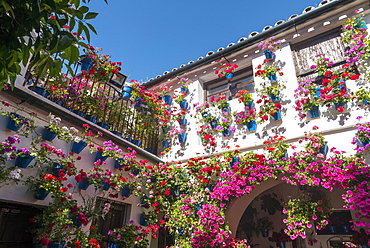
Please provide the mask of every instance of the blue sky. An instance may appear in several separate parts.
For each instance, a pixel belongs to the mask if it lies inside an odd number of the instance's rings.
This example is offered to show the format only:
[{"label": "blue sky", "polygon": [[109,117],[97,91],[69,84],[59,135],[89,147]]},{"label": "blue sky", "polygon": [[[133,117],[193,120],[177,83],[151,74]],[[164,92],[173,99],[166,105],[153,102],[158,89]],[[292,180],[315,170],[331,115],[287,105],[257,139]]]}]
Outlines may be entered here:
[{"label": "blue sky", "polygon": [[247,37],[251,32],[256,31],[260,32],[267,24],[272,26],[279,20],[287,20],[292,14],[301,14],[304,9],[309,6],[317,6],[321,2],[317,0],[269,0],[261,1],[239,0],[230,1],[212,0],[161,0],[157,1],[141,0],[110,0],[108,5],[102,0],[92,0],[89,5],[91,11],[100,13],[96,19],[91,21],[99,34],[91,36],[91,45],[103,48],[103,53],[112,55],[111,61],[119,61],[123,63],[121,72],[133,79],[145,82],[158,75],[162,75],[164,71],[171,71],[174,67],[178,68],[182,64],[186,64],[191,60],[197,60],[200,56],[204,57],[208,51],[215,51],[220,47],[225,47],[230,43],[235,43],[242,37]]}]

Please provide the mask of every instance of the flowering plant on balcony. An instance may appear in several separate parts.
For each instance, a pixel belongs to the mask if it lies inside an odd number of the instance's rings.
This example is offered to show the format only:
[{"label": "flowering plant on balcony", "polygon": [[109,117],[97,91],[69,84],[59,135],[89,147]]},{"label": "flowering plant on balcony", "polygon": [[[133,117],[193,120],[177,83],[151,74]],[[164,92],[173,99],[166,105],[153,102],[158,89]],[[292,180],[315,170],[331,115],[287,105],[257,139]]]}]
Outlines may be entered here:
[{"label": "flowering plant on balcony", "polygon": [[210,104],[207,102],[205,102],[201,104],[199,103],[195,103],[194,105],[196,113],[196,116],[199,122],[202,123],[208,124],[212,122],[216,122],[218,118],[219,113],[214,108],[210,108]]},{"label": "flowering plant on balcony", "polygon": [[285,233],[283,229],[282,229],[278,232],[273,232],[272,236],[268,238],[269,241],[274,242],[275,242],[277,247],[283,242],[287,242],[291,241],[290,237]]},{"label": "flowering plant on balcony", "polygon": [[241,240],[237,238],[232,238],[226,242],[228,246],[228,247],[233,248],[251,248],[251,246],[249,244],[248,240],[245,239]]},{"label": "flowering plant on balcony", "polygon": [[260,109],[260,110],[257,114],[257,115],[259,118],[258,123],[262,123],[268,120],[269,118],[269,116],[274,116],[277,112],[281,111],[282,107],[281,103],[279,102],[275,103],[269,99],[268,98],[268,97],[264,95],[259,99],[257,100],[257,104],[261,104]]},{"label": "flowering plant on balcony", "polygon": [[[320,148],[324,147],[326,143],[325,141],[325,137],[322,134],[322,132],[305,132],[305,137],[303,140],[306,141],[305,148],[306,151],[311,154],[316,154],[320,153]],[[319,129],[319,127],[314,125],[312,129],[315,131],[315,130]],[[301,143],[303,141],[301,140],[300,140]]]},{"label": "flowering plant on balcony", "polygon": [[49,123],[49,124],[46,128],[52,132],[59,133],[61,132],[61,128],[59,124],[60,124],[61,120],[61,118],[55,116],[50,113],[47,117],[49,120],[50,118]]},{"label": "flowering plant on balcony", "polygon": [[266,40],[262,41],[258,44],[258,47],[261,48],[262,51],[268,50],[268,51],[273,53],[277,51],[280,47],[280,45],[282,42],[282,40],[273,40],[275,39],[274,35]]},{"label": "flowering plant on balcony", "polygon": [[357,104],[362,105],[368,105],[370,102],[370,91],[364,88],[365,87],[360,87],[360,89],[354,93],[354,98],[357,103]]},{"label": "flowering plant on balcony", "polygon": [[248,106],[245,106],[245,110],[243,111],[238,112],[235,114],[235,118],[234,122],[238,124],[241,124],[246,125],[252,121],[256,120],[257,116],[256,110],[253,106],[250,110]]},{"label": "flowering plant on balcony", "polygon": [[270,64],[267,64],[266,61],[264,63],[259,65],[256,67],[257,71],[256,70],[255,75],[256,77],[260,77],[263,79],[267,79],[277,73],[281,76],[285,75],[282,73],[279,63],[275,62]]},{"label": "flowering plant on balcony", "polygon": [[[298,111],[306,111],[310,110],[314,107],[316,106],[320,106],[322,101],[320,97],[319,98],[320,93],[320,89],[317,85],[313,83],[315,81],[313,80],[308,79],[304,81],[306,82],[299,82],[298,87],[295,91],[294,97],[296,98],[295,105],[295,109]],[[306,115],[300,115],[302,118]]]},{"label": "flowering plant on balcony", "polygon": [[[238,65],[237,64],[233,64],[228,62],[229,63],[220,63],[220,66],[218,68],[215,72],[216,75],[217,73],[218,78],[221,78],[230,74],[231,73],[233,73],[238,67]],[[220,60],[215,61],[218,62],[220,62]]]},{"label": "flowering plant on balcony", "polygon": [[241,103],[245,104],[243,105],[248,105],[253,99],[253,97],[251,93],[250,93],[246,90],[239,90],[235,96],[236,97],[238,98],[238,102]]},{"label": "flowering plant on balcony", "polygon": [[285,137],[283,136],[275,135],[271,140],[267,140],[262,143],[265,145],[262,150],[265,150],[269,152],[271,156],[268,157],[275,158],[281,158],[287,153],[287,149],[291,146],[285,142]]},{"label": "flowering plant on balcony", "polygon": [[210,125],[205,124],[200,126],[200,130],[197,132],[201,139],[202,144],[203,146],[207,146],[208,144],[211,146],[215,146],[217,145],[216,140],[214,136],[213,132],[210,127]]},{"label": "flowering plant on balcony", "polygon": [[211,96],[209,102],[211,106],[216,107],[219,109],[224,109],[228,107],[229,106],[226,95],[225,93],[219,93],[216,95]]},{"label": "flowering plant on balcony", "polygon": [[370,122],[366,122],[364,123],[358,123],[355,125],[357,129],[357,131],[355,136],[353,139],[352,144],[357,144],[357,147],[354,149],[358,152],[363,152],[368,150],[369,148],[370,150]]},{"label": "flowering plant on balcony", "polygon": [[311,65],[310,69],[314,69],[315,72],[317,72],[319,76],[324,76],[327,72],[329,68],[333,67],[334,63],[328,58],[324,55],[326,54],[317,54],[316,56],[315,65]]},{"label": "flowering plant on balcony", "polygon": [[157,96],[162,97],[166,95],[170,95],[168,94],[172,91],[170,86],[169,88],[168,85],[164,84],[165,85],[162,85],[159,87],[161,91],[157,94],[159,95]]}]

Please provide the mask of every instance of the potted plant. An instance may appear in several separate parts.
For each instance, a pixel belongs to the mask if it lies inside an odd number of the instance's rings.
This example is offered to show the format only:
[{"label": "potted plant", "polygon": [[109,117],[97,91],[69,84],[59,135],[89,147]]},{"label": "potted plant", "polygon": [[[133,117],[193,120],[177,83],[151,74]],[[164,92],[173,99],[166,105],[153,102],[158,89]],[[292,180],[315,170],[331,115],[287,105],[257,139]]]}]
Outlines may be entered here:
[{"label": "potted plant", "polygon": [[47,118],[49,118],[49,125],[47,126],[45,126],[45,128],[42,134],[42,139],[44,140],[51,141],[61,132],[61,128],[59,125],[61,121],[61,119],[51,114],[49,114]]},{"label": "potted plant", "polygon": [[250,93],[246,90],[239,90],[235,96],[236,97],[238,98],[239,103],[243,103],[244,105],[249,107],[249,109],[251,109],[253,104],[253,97],[251,93]]},{"label": "potted plant", "polygon": [[181,78],[179,81],[180,86],[181,84],[180,91],[181,92],[185,92],[183,93],[188,94],[189,92],[189,88],[188,90],[189,85],[193,83],[194,82],[187,78]]},{"label": "potted plant", "polygon": [[283,76],[283,71],[282,73],[280,67],[279,63],[275,63],[275,62],[269,65],[266,63],[261,64],[256,67],[257,71],[256,70],[255,75],[256,77],[260,77],[263,79],[269,79],[270,81],[270,82],[274,83],[278,80],[277,79],[276,75],[278,72],[279,76]]},{"label": "potted plant", "polygon": [[235,118],[234,122],[238,124],[242,124],[247,126],[248,130],[251,132],[255,132],[256,130],[256,121],[257,115],[256,110],[253,106],[250,110],[248,106],[245,106],[245,109],[246,110],[235,113]]},{"label": "potted plant", "polygon": [[274,242],[276,243],[276,247],[283,248],[287,247],[286,246],[286,242],[287,242],[291,241],[290,237],[285,233],[283,229],[282,229],[278,232],[273,232],[272,236],[268,238],[270,240],[268,241]]},{"label": "potted plant", "polygon": [[258,123],[262,123],[268,120],[269,116],[271,116],[276,120],[280,120],[281,118],[281,113],[280,113],[282,106],[279,102],[275,103],[269,99],[268,98],[268,97],[264,95],[258,100],[257,101],[258,104],[261,104],[260,109],[260,110],[257,114],[259,118]]},{"label": "potted plant", "polygon": [[[217,74],[218,78],[221,78],[225,76],[228,80],[231,80],[233,77],[233,73],[238,67],[238,65],[227,62],[228,63],[220,63],[220,65],[216,71],[215,70],[215,74]],[[215,61],[218,62],[220,62],[220,60]]]},{"label": "potted plant", "polygon": [[280,40],[274,41],[275,37],[273,36],[266,40],[262,41],[258,44],[258,46],[264,53],[266,59],[268,60],[272,60],[274,57],[274,53],[280,48],[280,44],[283,42]]},{"label": "potted plant", "polygon": [[263,238],[264,237],[268,237],[269,235],[269,231],[272,230],[273,230],[273,222],[267,217],[257,218],[257,228],[260,229]]},{"label": "potted plant", "polygon": [[355,231],[352,236],[352,242],[357,245],[357,244],[360,245],[360,248],[368,248],[368,240],[370,239],[370,235],[367,234],[364,228],[360,228],[360,230],[359,231]]},{"label": "potted plant", "polygon": [[[311,118],[319,118],[320,115],[319,110],[319,106],[322,105],[320,95],[320,93],[321,87],[314,83],[314,80],[307,80],[304,82],[300,82],[298,87],[295,91],[295,95],[293,96],[297,99],[295,102],[295,109],[298,111],[307,111],[311,114]],[[301,115],[299,116],[303,117],[306,115]]]},{"label": "potted plant", "polygon": [[270,194],[266,194],[260,197],[261,201],[261,210],[262,210],[269,213],[271,215],[275,214],[276,211],[282,211],[283,207],[280,203],[280,202],[276,194],[274,193],[268,193]]}]

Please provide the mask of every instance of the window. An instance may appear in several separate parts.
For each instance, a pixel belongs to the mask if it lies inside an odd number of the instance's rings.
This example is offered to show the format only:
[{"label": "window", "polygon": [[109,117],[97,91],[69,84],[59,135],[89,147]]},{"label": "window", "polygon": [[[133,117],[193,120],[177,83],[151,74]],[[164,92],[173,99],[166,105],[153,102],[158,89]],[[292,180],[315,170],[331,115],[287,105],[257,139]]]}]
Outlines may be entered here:
[{"label": "window", "polygon": [[293,60],[294,58],[295,68],[298,76],[305,74],[313,73],[311,68],[310,70],[310,66],[313,65],[316,59],[316,55],[323,54],[336,64],[346,61],[343,55],[345,48],[343,43],[341,40],[341,28],[335,28],[335,29],[328,31],[298,43],[291,45]]},{"label": "window", "polygon": [[113,202],[108,201],[102,198],[98,199],[96,204],[99,206],[103,207],[105,203],[110,203],[111,205],[110,210],[107,214],[104,219],[100,217],[94,222],[94,225],[96,225],[98,229],[98,232],[106,238],[108,238],[107,235],[108,231],[113,229],[116,228],[122,227],[123,223],[128,223],[131,209],[131,205],[123,203]]},{"label": "window", "polygon": [[253,94],[254,90],[254,80],[252,67],[251,66],[243,70],[243,72],[246,71],[246,73],[242,73],[246,76],[240,77],[236,76],[233,80],[229,81],[228,81],[224,78],[213,81],[206,84],[206,99],[210,100],[210,97],[219,94],[226,94],[226,96],[229,100],[234,99],[235,94],[240,90],[246,90]]},{"label": "window", "polygon": [[26,231],[30,228],[31,222],[28,220],[41,212],[41,210],[31,206],[20,205],[3,203],[1,201],[0,206],[0,248],[5,248],[9,247],[18,248],[35,247],[32,243],[33,239],[33,234]]}]

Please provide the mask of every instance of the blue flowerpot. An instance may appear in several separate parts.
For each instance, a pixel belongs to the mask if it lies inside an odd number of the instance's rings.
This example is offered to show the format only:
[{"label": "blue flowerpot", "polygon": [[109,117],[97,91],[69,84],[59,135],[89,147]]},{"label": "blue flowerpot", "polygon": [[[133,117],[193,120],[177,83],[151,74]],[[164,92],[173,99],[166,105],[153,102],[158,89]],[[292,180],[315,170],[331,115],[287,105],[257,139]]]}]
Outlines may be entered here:
[{"label": "blue flowerpot", "polygon": [[179,126],[180,125],[186,125],[187,124],[187,120],[184,116],[182,119],[178,119]]},{"label": "blue flowerpot", "polygon": [[123,158],[118,158],[118,160],[115,160],[114,168],[120,168],[124,166],[122,163],[124,161]]},{"label": "blue flowerpot", "polygon": [[136,176],[140,173],[140,170],[138,169],[134,169],[133,171],[132,169],[132,174]]},{"label": "blue flowerpot", "polygon": [[95,161],[94,159],[95,162],[99,160],[100,158],[101,161],[105,161],[108,157],[109,156],[105,156],[101,155],[104,153],[100,151],[97,151],[96,154]]},{"label": "blue flowerpot", "polygon": [[261,230],[262,237],[268,237],[269,235],[269,231],[267,230],[262,230],[261,228],[260,232]]},{"label": "blue flowerpot", "polygon": [[48,248],[65,248],[65,242],[57,243],[52,242],[48,244]]},{"label": "blue flowerpot", "polygon": [[231,136],[232,133],[230,129],[228,127],[226,130],[225,128],[222,132],[222,133],[224,137],[228,137]]},{"label": "blue flowerpot", "polygon": [[350,229],[350,226],[348,225],[343,225],[345,226],[341,226],[343,230],[345,233],[349,233]]},{"label": "blue flowerpot", "polygon": [[356,23],[357,22],[354,27],[360,29],[367,29],[367,27],[366,22],[365,22],[363,17],[360,17],[356,19]]},{"label": "blue flowerpot", "polygon": [[124,86],[122,90],[124,92],[131,93],[132,91],[132,87],[130,86]]},{"label": "blue flowerpot", "polygon": [[331,233],[336,233],[337,231],[336,226],[333,226],[329,225],[328,227]]},{"label": "blue flowerpot", "polygon": [[189,93],[189,89],[182,87],[180,87],[180,91],[186,93],[184,94],[188,94]]},{"label": "blue flowerpot", "polygon": [[[15,166],[22,168],[27,168],[32,161],[32,160],[36,158],[35,157],[30,155],[31,154],[23,154],[23,156],[17,156],[16,160],[15,161]],[[16,152],[18,153],[21,151]]]},{"label": "blue flowerpot", "polygon": [[85,113],[83,111],[77,110],[76,110],[71,111],[79,116],[84,117],[85,117]]},{"label": "blue flowerpot", "polygon": [[130,187],[125,186],[125,187],[122,188],[121,192],[121,196],[127,198],[131,195],[130,191]]},{"label": "blue flowerpot", "polygon": [[273,60],[275,57],[274,53],[267,49],[263,51],[265,56],[266,60]]},{"label": "blue flowerpot", "polygon": [[171,105],[172,101],[172,96],[170,95],[164,95],[162,98],[164,102],[168,104],[169,105]]},{"label": "blue flowerpot", "polygon": [[235,164],[235,163],[239,162],[239,157],[233,157],[231,162],[230,163],[230,167],[234,166]]},{"label": "blue flowerpot", "polygon": [[148,152],[153,154],[156,155],[155,149],[151,148],[144,148],[145,151],[149,151]]},{"label": "blue flowerpot", "polygon": [[229,104],[227,104],[227,106],[221,108],[223,112],[231,113],[230,112],[231,110]]},{"label": "blue flowerpot", "polygon": [[281,159],[288,160],[289,158],[289,157],[288,153],[284,153],[283,157],[282,155],[281,158]]},{"label": "blue flowerpot", "polygon": [[71,151],[78,154],[87,146],[87,143],[85,141],[81,140],[78,143],[76,142],[73,143]]},{"label": "blue flowerpot", "polygon": [[81,71],[85,73],[89,72],[91,69],[93,63],[92,62],[92,61],[89,57],[85,56],[80,62],[81,62]]},{"label": "blue flowerpot", "polygon": [[286,242],[284,241],[285,242],[280,242],[279,248],[286,248]]},{"label": "blue flowerpot", "polygon": [[277,76],[275,72],[274,74],[269,76],[268,79],[269,77],[270,82],[276,82],[277,80]]},{"label": "blue flowerpot", "polygon": [[312,119],[319,118],[320,116],[319,106],[313,106],[312,109],[308,110],[309,113]]},{"label": "blue flowerpot", "polygon": [[280,120],[281,118],[281,111],[277,111],[277,113],[276,111],[272,117],[276,120]]},{"label": "blue flowerpot", "polygon": [[133,140],[133,144],[139,147],[141,147],[142,143],[142,141],[138,140]]},{"label": "blue flowerpot", "polygon": [[125,99],[130,99],[131,97],[131,93],[127,92],[122,92],[122,98]]},{"label": "blue flowerpot", "polygon": [[315,96],[313,97],[317,98],[320,98],[321,96],[321,88],[315,88]]},{"label": "blue flowerpot", "polygon": [[270,97],[271,101],[276,102],[280,101],[280,97],[278,94],[277,96],[273,94],[270,94]]},{"label": "blue flowerpot", "polygon": [[370,139],[367,139],[363,140],[357,139],[357,145],[361,147],[363,147],[367,145],[368,143],[369,145]]},{"label": "blue flowerpot", "polygon": [[86,114],[85,119],[95,124],[97,123],[98,117],[89,115],[87,115]]},{"label": "blue flowerpot", "polygon": [[86,190],[90,185],[90,184],[87,178],[83,178],[85,179],[82,179],[82,181],[78,183],[78,187],[79,189]]},{"label": "blue flowerpot", "polygon": [[44,97],[48,97],[50,95],[48,91],[46,91],[44,87],[36,86],[32,86],[30,87],[29,88],[29,89],[40,95]]},{"label": "blue flowerpot", "polygon": [[346,83],[346,79],[341,79],[337,82],[345,82],[342,84],[338,85],[338,89],[341,91],[344,87],[346,92],[347,90]]},{"label": "blue flowerpot", "polygon": [[253,121],[251,121],[247,123],[247,127],[249,132],[254,132],[256,131],[257,123],[254,119]]},{"label": "blue flowerpot", "polygon": [[247,109],[252,109],[253,108],[254,100],[251,100],[248,104],[244,105],[249,108]]},{"label": "blue flowerpot", "polygon": [[110,186],[108,182],[103,181],[102,184],[102,190],[107,191],[109,190]]},{"label": "blue flowerpot", "polygon": [[185,133],[182,133],[178,134],[178,139],[180,143],[186,143],[187,138],[187,134]]},{"label": "blue flowerpot", "polygon": [[162,142],[162,146],[166,148],[169,148],[170,146],[170,140],[163,140]]},{"label": "blue flowerpot", "polygon": [[74,214],[71,219],[72,220],[72,224],[76,227],[78,228],[81,227],[82,223],[78,220],[78,215],[76,214]]},{"label": "blue flowerpot", "polygon": [[33,193],[33,197],[38,200],[45,200],[45,199],[48,195],[48,194],[44,188],[40,188],[39,185],[36,185],[36,188]]},{"label": "blue flowerpot", "polygon": [[225,76],[228,81],[231,81],[233,77],[233,73],[230,73]]},{"label": "blue flowerpot", "polygon": [[108,248],[123,248],[119,246],[117,246],[114,242],[110,242]]},{"label": "blue flowerpot", "polygon": [[24,123],[22,122],[26,119],[24,117],[16,113],[12,112],[9,114],[13,116],[20,121],[21,121],[21,122],[17,124],[15,120],[13,120],[9,115],[9,119],[7,124],[7,128],[13,131],[17,131],[22,127]]},{"label": "blue flowerpot", "polygon": [[42,139],[47,141],[51,141],[54,140],[54,139],[57,135],[57,133],[50,131],[51,130],[47,127],[46,126],[42,134]]},{"label": "blue flowerpot", "polygon": [[210,115],[210,113],[208,112],[202,112],[201,114],[203,118],[209,117]]},{"label": "blue flowerpot", "polygon": [[342,102],[338,102],[340,103],[334,103],[335,108],[337,111],[339,107],[340,107],[346,108],[346,103]]},{"label": "blue flowerpot", "polygon": [[140,218],[139,223],[140,225],[145,226],[147,225],[147,222],[145,214],[140,214]]},{"label": "blue flowerpot", "polygon": [[323,155],[327,155],[327,154],[329,150],[327,143],[328,143],[326,140],[324,145],[325,146],[323,146],[319,148],[319,152],[323,154]]},{"label": "blue flowerpot", "polygon": [[102,122],[97,122],[97,125],[107,130],[111,127],[110,126],[108,123]]},{"label": "blue flowerpot", "polygon": [[218,120],[215,120],[210,122],[211,129],[215,129],[218,125]]},{"label": "blue flowerpot", "polygon": [[56,177],[60,176],[59,175],[60,168],[61,169],[63,168],[62,164],[57,163],[53,163],[52,166],[52,172],[51,174]]},{"label": "blue flowerpot", "polygon": [[187,100],[183,100],[185,101],[182,101],[178,104],[180,104],[180,108],[183,109],[188,109],[189,103],[188,104]]},{"label": "blue flowerpot", "polygon": [[125,138],[126,141],[127,139],[127,141],[132,143],[133,141],[133,139],[131,138]]},{"label": "blue flowerpot", "polygon": [[122,133],[118,131],[112,131],[112,133],[120,137],[122,137]]}]

